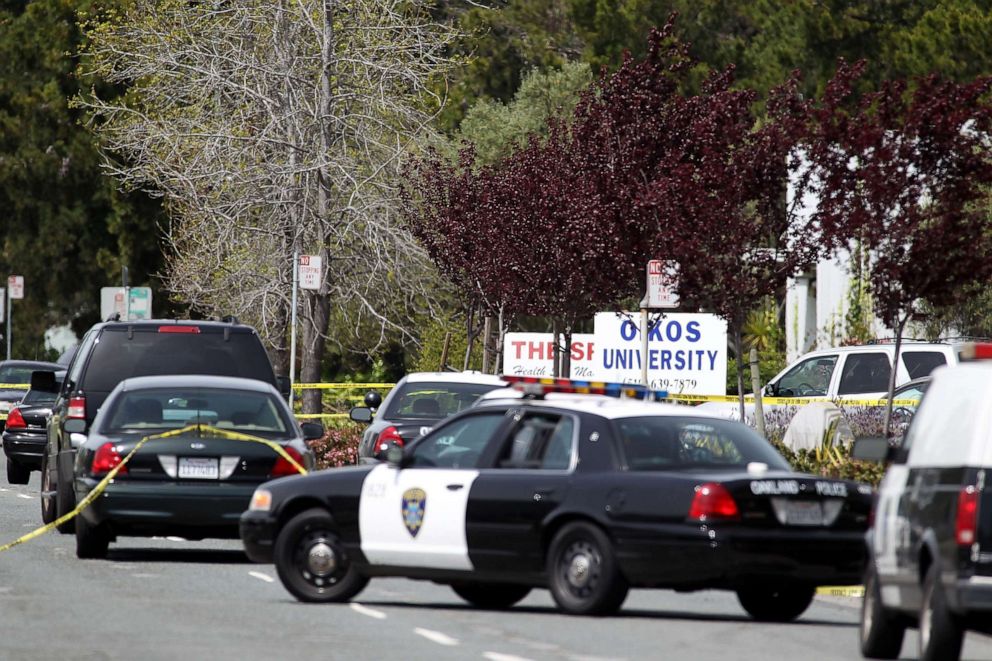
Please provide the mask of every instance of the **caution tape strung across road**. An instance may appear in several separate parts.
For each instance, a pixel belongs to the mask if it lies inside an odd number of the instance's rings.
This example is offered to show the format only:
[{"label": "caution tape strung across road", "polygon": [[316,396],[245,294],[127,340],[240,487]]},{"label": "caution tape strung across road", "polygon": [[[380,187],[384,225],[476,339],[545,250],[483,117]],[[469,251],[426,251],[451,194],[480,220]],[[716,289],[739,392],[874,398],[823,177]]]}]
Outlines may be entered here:
[{"label": "caution tape strung across road", "polygon": [[119,472],[144,445],[151,441],[175,437],[191,432],[206,433],[230,440],[254,442],[266,445],[287,461],[302,474],[309,472],[277,443],[267,439],[204,425],[197,424],[159,434],[147,436],[139,440],[134,447],[90,492],[73,510],[51,522],[15,540],[0,547],[0,553],[36,538],[75,518],[106,490],[107,485],[111,483]]}]

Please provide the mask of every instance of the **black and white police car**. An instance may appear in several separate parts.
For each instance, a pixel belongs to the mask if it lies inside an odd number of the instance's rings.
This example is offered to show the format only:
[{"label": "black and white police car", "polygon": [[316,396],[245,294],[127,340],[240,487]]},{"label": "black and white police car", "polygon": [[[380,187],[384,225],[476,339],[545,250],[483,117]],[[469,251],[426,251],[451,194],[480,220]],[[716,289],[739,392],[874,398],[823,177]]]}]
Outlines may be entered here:
[{"label": "black and white police car", "polygon": [[[820,584],[855,584],[862,578],[871,492],[867,485],[794,473],[773,447],[743,424],[705,415],[689,407],[632,399],[652,394],[638,387],[546,379],[503,377],[525,391],[523,396],[485,396],[475,408],[454,416],[405,448],[391,447],[388,463],[330,470],[260,485],[241,521],[241,536],[249,556],[257,562],[274,562],[284,586],[301,601],[340,602],[356,596],[373,576],[403,576],[448,584],[469,603],[486,608],[508,608],[536,587],[548,587],[561,610],[576,614],[606,614],[618,611],[630,587],[733,590],[753,618],[788,622],[804,613]],[[623,398],[569,393],[623,394]]]},{"label": "black and white police car", "polygon": [[865,439],[855,444],[855,457],[891,461],[880,485],[873,526],[868,536],[869,555],[860,631],[861,650],[865,657],[889,659],[898,658],[907,627],[918,626],[921,659],[952,660],[959,658],[966,629],[989,630],[992,611],[992,492],[987,486],[992,468],[992,344],[965,347],[963,357],[985,359],[937,369],[901,444],[893,447],[884,439]]}]

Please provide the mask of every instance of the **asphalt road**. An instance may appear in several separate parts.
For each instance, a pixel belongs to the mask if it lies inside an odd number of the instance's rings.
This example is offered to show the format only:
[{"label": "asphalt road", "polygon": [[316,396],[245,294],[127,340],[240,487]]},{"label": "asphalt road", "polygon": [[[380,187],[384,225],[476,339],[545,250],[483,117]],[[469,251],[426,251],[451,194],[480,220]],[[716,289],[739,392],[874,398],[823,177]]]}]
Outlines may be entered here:
[{"label": "asphalt road", "polygon": [[[490,661],[646,659],[743,660],[856,658],[858,599],[821,596],[796,624],[766,626],[749,620],[731,593],[711,592],[680,594],[664,591],[633,591],[619,616],[599,620],[558,615],[546,590],[536,590],[518,606],[507,612],[474,610],[443,585],[397,579],[377,579],[350,605],[306,605],[295,602],[279,583],[272,566],[250,564],[235,541],[188,542],[183,540],[126,538],[112,545],[108,560],[76,560],[75,537],[52,532],[0,555],[0,660],[186,660],[375,659],[486,659]],[[27,486],[10,486],[0,477],[0,543],[6,543],[40,525],[37,472]],[[992,639],[970,633],[966,639],[965,659],[992,659]],[[906,659],[916,657],[915,630],[908,635],[903,651]],[[0,476],[4,476],[4,456],[0,452]]]}]

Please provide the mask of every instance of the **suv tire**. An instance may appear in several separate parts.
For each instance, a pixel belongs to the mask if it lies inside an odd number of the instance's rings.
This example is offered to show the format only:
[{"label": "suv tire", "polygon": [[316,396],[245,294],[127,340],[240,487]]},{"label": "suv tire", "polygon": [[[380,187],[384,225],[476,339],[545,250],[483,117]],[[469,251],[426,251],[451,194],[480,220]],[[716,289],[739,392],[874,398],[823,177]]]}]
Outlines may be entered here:
[{"label": "suv tire", "polygon": [[923,588],[923,598],[919,620],[919,649],[921,661],[955,661],[960,658],[964,635],[964,630],[959,620],[948,608],[940,578],[940,570],[934,562],[928,569]]},{"label": "suv tire", "polygon": [[867,571],[864,584],[865,588],[861,611],[859,634],[861,652],[864,657],[875,659],[897,659],[902,647],[906,629],[906,624],[903,617],[885,608],[881,600],[879,581],[874,566],[870,565]]},{"label": "suv tire", "polygon": [[[72,511],[75,507],[75,494],[73,490],[71,481],[64,480],[60,474],[56,487],[56,519],[64,516]],[[75,519],[71,519],[58,525],[57,530],[62,534],[72,534],[75,530]]]},{"label": "suv tire", "polygon": [[737,590],[738,599],[742,607],[756,620],[766,622],[790,622],[796,619],[806,611],[815,596],[815,588],[811,586],[782,586],[751,587],[741,588]]}]

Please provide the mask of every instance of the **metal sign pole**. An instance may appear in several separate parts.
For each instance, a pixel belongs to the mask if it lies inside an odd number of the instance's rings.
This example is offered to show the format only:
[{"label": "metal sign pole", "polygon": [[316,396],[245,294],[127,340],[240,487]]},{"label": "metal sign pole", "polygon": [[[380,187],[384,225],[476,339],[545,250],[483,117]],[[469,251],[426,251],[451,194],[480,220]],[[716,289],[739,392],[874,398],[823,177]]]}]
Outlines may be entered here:
[{"label": "metal sign pole", "polygon": [[643,386],[649,387],[648,376],[649,327],[648,326],[649,320],[648,309],[646,305],[642,305],[641,310],[641,360],[641,381]]},{"label": "metal sign pole", "polygon": [[11,360],[11,340],[12,326],[11,322],[12,316],[12,299],[10,295],[10,287],[8,287],[6,300],[7,308],[7,320],[6,343],[6,350],[7,360]]},{"label": "metal sign pole", "polygon": [[297,305],[299,270],[299,255],[298,251],[294,251],[293,260],[293,275],[292,292],[291,315],[291,336],[290,359],[290,372],[289,376],[291,385],[289,399],[289,405],[292,410],[294,396],[295,374],[296,346],[297,320]]}]

